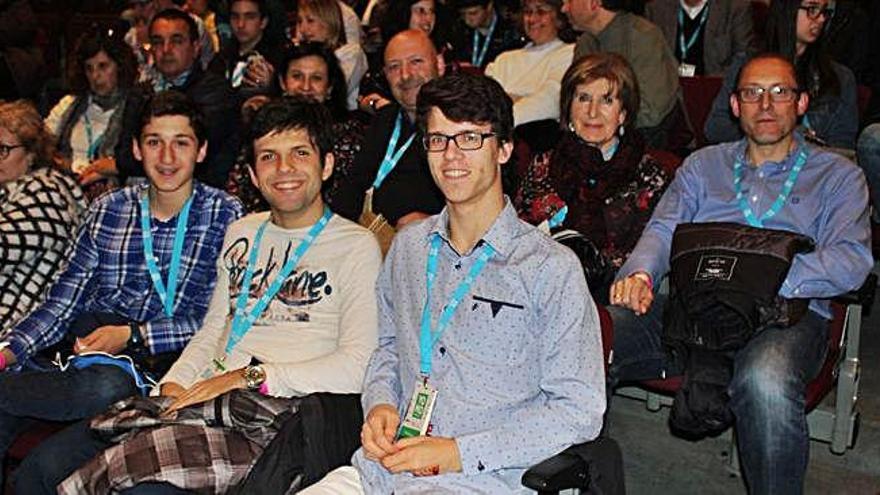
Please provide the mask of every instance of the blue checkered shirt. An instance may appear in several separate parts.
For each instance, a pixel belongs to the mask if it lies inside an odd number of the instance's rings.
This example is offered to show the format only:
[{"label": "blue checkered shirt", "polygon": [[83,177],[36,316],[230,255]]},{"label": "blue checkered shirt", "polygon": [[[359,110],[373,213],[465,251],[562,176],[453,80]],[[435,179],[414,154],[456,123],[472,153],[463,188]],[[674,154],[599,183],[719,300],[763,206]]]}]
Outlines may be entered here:
[{"label": "blue checkered shirt", "polygon": [[[143,325],[145,343],[152,354],[181,350],[200,326],[207,309],[216,280],[216,264],[227,226],[244,213],[238,200],[223,192],[195,182],[193,201],[185,238],[172,317],[167,317],[159,296],[153,286],[144,258],[140,217],[140,199],[148,186],[133,186],[108,193],[94,202],[78,231],[74,252],[67,267],[50,290],[45,302],[17,325],[4,340],[21,363],[37,352],[61,340],[73,320],[80,314],[91,312],[113,313]],[[163,280],[167,280],[177,220],[176,216],[166,221],[152,220],[154,248]]]}]

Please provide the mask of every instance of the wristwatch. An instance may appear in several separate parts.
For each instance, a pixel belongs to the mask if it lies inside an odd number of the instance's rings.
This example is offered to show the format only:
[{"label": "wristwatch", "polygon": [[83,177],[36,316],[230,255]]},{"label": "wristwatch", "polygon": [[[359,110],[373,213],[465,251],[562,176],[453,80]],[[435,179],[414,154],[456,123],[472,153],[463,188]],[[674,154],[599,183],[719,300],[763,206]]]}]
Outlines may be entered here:
[{"label": "wristwatch", "polygon": [[243,374],[247,388],[254,390],[258,389],[262,386],[266,379],[266,374],[264,369],[259,365],[250,365],[246,367],[245,366]]},{"label": "wristwatch", "polygon": [[140,325],[136,322],[129,322],[130,331],[130,335],[129,339],[127,343],[127,347],[132,351],[139,350],[144,347],[144,340],[140,330]]}]

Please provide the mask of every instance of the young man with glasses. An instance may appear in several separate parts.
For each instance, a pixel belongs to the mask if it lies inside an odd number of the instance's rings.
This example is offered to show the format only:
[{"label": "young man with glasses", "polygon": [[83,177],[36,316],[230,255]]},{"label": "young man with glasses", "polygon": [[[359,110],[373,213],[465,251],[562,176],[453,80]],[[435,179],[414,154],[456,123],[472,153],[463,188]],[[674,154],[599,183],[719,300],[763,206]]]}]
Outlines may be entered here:
[{"label": "young man with glasses", "polygon": [[668,273],[672,236],[678,224],[690,222],[731,222],[803,234],[815,240],[815,251],[796,256],[778,294],[783,298],[810,299],[808,312],[791,327],[768,326],[749,341],[735,356],[733,376],[728,388],[744,475],[751,494],[802,493],[809,449],[804,403],[807,383],[819,372],[825,354],[830,310],[827,299],[858,287],[872,268],[867,210],[867,190],[862,172],[846,158],[810,145],[794,132],[797,118],[807,110],[810,97],[798,87],[794,67],[783,57],[773,54],[755,57],[743,67],[729,103],[746,137],[742,140],[705,148],[689,156],[658,204],[649,223],[610,291],[610,311],[614,324],[614,360],[609,369],[609,387],[623,381],[654,379],[679,371],[672,369],[661,346],[661,325],[666,296],[655,294],[652,288]]},{"label": "young man with glasses", "polygon": [[367,415],[361,434],[362,447],[353,458],[354,467],[340,468],[302,494],[380,493],[515,493],[523,491],[520,482],[525,467],[599,434],[605,405],[599,321],[580,266],[574,254],[517,217],[509,199],[502,194],[501,167],[512,154],[512,102],[498,83],[486,77],[461,74],[438,79],[423,86],[418,101],[418,120],[433,177],[447,200],[444,211],[398,233],[377,283],[379,310],[379,345],[367,369],[362,400]]}]

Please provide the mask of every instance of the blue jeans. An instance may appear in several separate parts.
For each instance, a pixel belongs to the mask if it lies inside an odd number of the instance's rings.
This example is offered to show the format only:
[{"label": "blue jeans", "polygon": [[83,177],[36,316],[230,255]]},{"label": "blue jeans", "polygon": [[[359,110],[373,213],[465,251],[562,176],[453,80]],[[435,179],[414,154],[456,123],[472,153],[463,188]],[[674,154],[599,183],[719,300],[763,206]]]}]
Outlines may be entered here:
[{"label": "blue jeans", "polygon": [[863,130],[859,136],[857,144],[857,151],[858,163],[864,173],[868,183],[872,200],[875,210],[880,210],[880,123],[876,123],[868,126]]},{"label": "blue jeans", "polygon": [[[796,325],[786,328],[769,328],[757,334],[735,355],[733,376],[729,386],[730,406],[735,418],[738,445],[744,477],[752,494],[802,494],[809,453],[809,436],[806,423],[805,400],[807,384],[821,369],[827,349],[828,321],[809,310]],[[615,387],[619,382],[659,378],[665,370],[668,377],[680,371],[669,369],[661,341],[662,313],[665,297],[658,296],[647,315],[637,316],[630,310],[617,307],[608,307],[614,324],[613,360],[609,368],[609,387]]]},{"label": "blue jeans", "polygon": [[[91,417],[103,411],[112,403],[137,393],[133,380],[128,374],[116,367],[99,365],[79,370],[70,368],[66,371],[25,371],[17,373],[0,373],[0,447],[5,454],[20,432],[30,424],[33,419],[53,421],[73,421]],[[19,493],[38,493],[30,490],[15,491]]]}]

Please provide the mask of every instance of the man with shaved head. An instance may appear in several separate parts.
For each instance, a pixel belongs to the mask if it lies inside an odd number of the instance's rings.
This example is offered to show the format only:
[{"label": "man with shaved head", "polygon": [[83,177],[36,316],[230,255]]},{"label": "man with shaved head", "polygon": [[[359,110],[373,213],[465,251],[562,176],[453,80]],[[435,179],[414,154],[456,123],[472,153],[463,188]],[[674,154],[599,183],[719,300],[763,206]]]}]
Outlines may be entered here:
[{"label": "man with shaved head", "polygon": [[445,73],[445,64],[427,34],[419,30],[406,30],[392,37],[384,51],[384,72],[395,102],[380,108],[368,133],[369,137],[356,157],[351,176],[342,182],[335,210],[339,215],[356,220],[360,216],[367,191],[372,189],[372,210],[386,219],[390,225],[397,227],[439,212],[443,205],[443,197],[431,178],[424,151],[418,144],[420,139],[415,123],[416,99],[421,86]]},{"label": "man with shaved head", "polygon": [[[809,98],[806,88],[799,88],[793,64],[776,54],[759,55],[744,66],[729,101],[745,135],[743,140],[700,149],[685,161],[659,203],[649,223],[611,288],[609,309],[614,325],[614,359],[608,370],[610,387],[619,382],[659,378],[681,372],[668,360],[661,345],[661,328],[666,297],[652,290],[669,271],[672,236],[678,224],[692,222],[730,222],[803,234],[815,240],[815,250],[795,257],[777,296],[809,303],[807,313],[791,326],[765,325],[735,354],[732,377],[727,388],[744,475],[750,494],[802,493],[809,450],[809,438],[804,408],[807,383],[820,371],[826,353],[830,298],[859,287],[872,267],[865,177],[859,168],[842,156],[814,147],[795,131],[797,119],[807,111]],[[734,275],[735,257],[724,270],[728,278]]]}]

